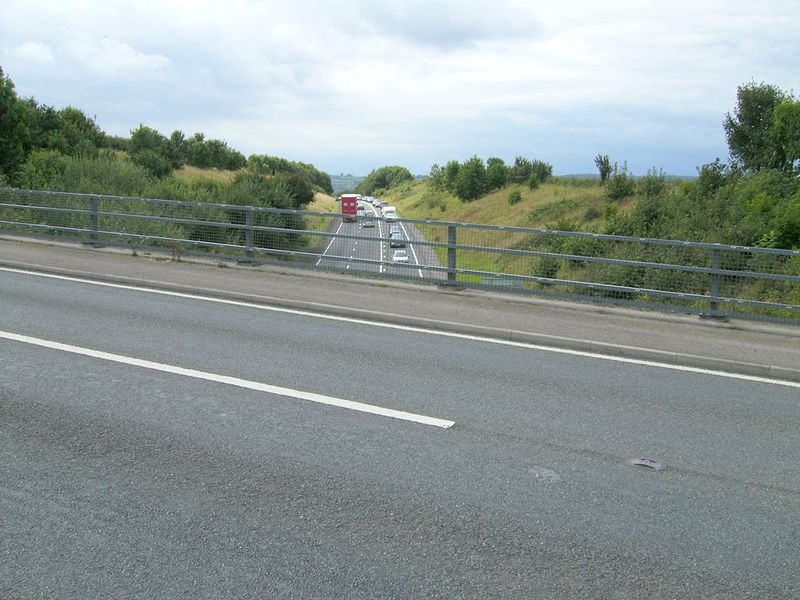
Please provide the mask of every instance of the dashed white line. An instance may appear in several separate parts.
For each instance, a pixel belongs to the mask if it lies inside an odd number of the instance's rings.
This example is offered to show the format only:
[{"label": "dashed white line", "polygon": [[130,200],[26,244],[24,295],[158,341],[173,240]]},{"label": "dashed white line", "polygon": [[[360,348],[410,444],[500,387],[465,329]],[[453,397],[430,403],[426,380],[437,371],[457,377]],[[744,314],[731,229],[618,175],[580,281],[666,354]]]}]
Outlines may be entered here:
[{"label": "dashed white line", "polygon": [[325,249],[322,256],[320,258],[317,262],[315,266],[319,266],[325,254],[327,253],[331,246],[334,242],[336,238],[336,235],[338,235],[344,223],[343,221],[342,221],[337,229],[337,230],[334,235],[331,239],[328,245]]},{"label": "dashed white line", "polygon": [[[380,260],[379,273],[382,273],[386,271],[386,268],[384,264],[384,254],[383,231],[382,222],[378,219],[378,230],[379,234],[378,238],[380,255]],[[375,217],[379,219],[378,213],[374,206],[370,205],[370,209]]]},{"label": "dashed white line", "polygon": [[193,378],[316,403],[442,428],[448,428],[454,425],[452,421],[383,407],[355,401],[238,378],[120,355],[4,331],[0,331],[0,338],[13,341],[126,365]]}]

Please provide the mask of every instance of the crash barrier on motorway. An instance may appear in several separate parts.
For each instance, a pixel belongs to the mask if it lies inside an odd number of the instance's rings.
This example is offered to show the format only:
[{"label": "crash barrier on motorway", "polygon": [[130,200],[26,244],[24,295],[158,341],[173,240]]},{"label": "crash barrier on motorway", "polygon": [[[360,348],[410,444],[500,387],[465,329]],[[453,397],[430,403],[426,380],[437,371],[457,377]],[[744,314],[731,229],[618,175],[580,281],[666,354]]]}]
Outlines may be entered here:
[{"label": "crash barrier on motorway", "polygon": [[378,227],[362,228],[363,222],[343,223],[339,214],[230,205],[5,188],[0,188],[0,231],[75,240],[98,246],[121,246],[137,250],[165,250],[175,258],[196,254],[247,263],[271,262],[443,284],[536,294],[686,312],[721,318],[736,317],[800,324],[800,251],[561,231],[399,219],[410,250],[408,264],[394,264],[387,242],[388,224],[378,221]]}]

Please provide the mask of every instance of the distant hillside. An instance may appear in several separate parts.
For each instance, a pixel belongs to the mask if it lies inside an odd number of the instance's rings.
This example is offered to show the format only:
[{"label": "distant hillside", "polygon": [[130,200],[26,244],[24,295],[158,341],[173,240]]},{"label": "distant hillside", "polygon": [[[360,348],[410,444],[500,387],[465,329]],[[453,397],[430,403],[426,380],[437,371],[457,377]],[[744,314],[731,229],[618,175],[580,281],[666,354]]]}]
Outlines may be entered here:
[{"label": "distant hillside", "polygon": [[340,175],[330,175],[333,190],[335,196],[343,192],[355,190],[359,183],[365,179],[365,176],[359,176],[339,174]]}]

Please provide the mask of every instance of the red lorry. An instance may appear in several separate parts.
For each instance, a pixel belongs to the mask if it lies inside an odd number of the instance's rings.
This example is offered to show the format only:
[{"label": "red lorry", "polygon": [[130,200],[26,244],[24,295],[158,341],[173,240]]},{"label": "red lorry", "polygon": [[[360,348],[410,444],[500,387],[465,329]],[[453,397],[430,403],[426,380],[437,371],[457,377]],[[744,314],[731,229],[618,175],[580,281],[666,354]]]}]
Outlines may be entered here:
[{"label": "red lorry", "polygon": [[355,222],[357,219],[357,207],[358,199],[360,199],[360,195],[356,194],[343,194],[338,198],[341,203],[341,213],[344,222]]}]

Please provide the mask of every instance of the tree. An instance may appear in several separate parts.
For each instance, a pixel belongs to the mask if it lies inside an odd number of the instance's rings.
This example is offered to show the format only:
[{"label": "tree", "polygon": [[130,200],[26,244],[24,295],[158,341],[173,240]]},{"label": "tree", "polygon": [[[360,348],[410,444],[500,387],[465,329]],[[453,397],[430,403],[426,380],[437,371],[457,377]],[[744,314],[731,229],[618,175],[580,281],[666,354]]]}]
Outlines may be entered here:
[{"label": "tree", "polygon": [[5,174],[11,179],[19,166],[24,162],[26,154],[26,146],[28,142],[28,130],[25,123],[25,109],[16,94],[13,82],[4,75],[2,68],[0,68],[0,174]]},{"label": "tree", "polygon": [[695,185],[696,194],[699,199],[704,200],[711,200],[717,192],[727,181],[731,174],[731,168],[726,164],[721,162],[718,156],[714,162],[703,165],[698,170],[698,176]]},{"label": "tree", "polygon": [[211,154],[205,143],[204,134],[197,132],[188,140],[187,151],[187,164],[201,168],[206,168],[211,166]]},{"label": "tree", "polygon": [[493,157],[487,158],[487,166],[486,170],[487,178],[487,186],[489,190],[493,190],[502,188],[506,184],[507,168],[504,162],[501,158]]},{"label": "tree", "polygon": [[434,163],[431,167],[428,178],[428,183],[433,189],[438,190],[443,189],[443,184],[444,170],[438,163]]},{"label": "tree", "polygon": [[94,121],[77,108],[67,107],[58,112],[61,123],[61,132],[67,144],[66,153],[72,156],[80,156],[95,155],[98,149],[104,146],[104,134]]},{"label": "tree", "polygon": [[784,159],[783,170],[790,172],[800,170],[800,101],[784,100],[774,109],[773,130],[776,143],[781,147]]},{"label": "tree", "polygon": [[407,168],[399,166],[385,166],[374,170],[368,174],[366,178],[360,182],[356,188],[356,192],[366,195],[371,195],[378,192],[379,190],[384,191],[397,186],[405,182],[413,181],[413,176]]},{"label": "tree", "polygon": [[632,195],[635,191],[635,181],[628,170],[627,162],[624,162],[621,169],[615,161],[611,174],[607,182],[606,193],[609,199],[616,200]]},{"label": "tree", "polygon": [[170,145],[169,155],[173,167],[177,169],[183,166],[186,162],[189,145],[182,131],[176,130],[172,132],[169,139]]},{"label": "tree", "polygon": [[666,175],[663,169],[657,169],[653,167],[648,170],[646,175],[638,181],[638,192],[643,198],[652,199],[659,198],[667,188],[667,184]]},{"label": "tree", "polygon": [[264,175],[291,174],[300,174],[304,176],[312,186],[315,186],[325,193],[332,194],[333,190],[331,180],[328,174],[318,170],[313,165],[297,161],[290,161],[281,157],[266,155],[257,155],[253,154],[248,157],[246,163],[246,167],[253,173]]},{"label": "tree", "polygon": [[170,174],[175,166],[172,160],[174,155],[173,146],[170,140],[154,129],[141,124],[138,128],[132,131],[129,146],[129,156],[134,163],[143,167],[156,177],[164,177]]},{"label": "tree", "polygon": [[604,155],[598,154],[595,158],[595,163],[599,171],[600,175],[601,185],[607,180],[612,171],[612,167],[608,155]]},{"label": "tree", "polygon": [[151,149],[144,149],[131,156],[133,162],[146,170],[155,177],[160,178],[166,177],[172,173],[173,167],[169,159],[163,154]]},{"label": "tree", "polygon": [[451,160],[446,163],[443,174],[443,182],[445,190],[451,193],[455,193],[456,183],[461,166],[457,160]]},{"label": "tree", "polygon": [[531,161],[526,158],[520,156],[516,156],[514,164],[509,170],[507,180],[510,183],[527,183],[530,177],[533,167]]},{"label": "tree", "polygon": [[462,200],[467,201],[471,201],[477,199],[485,193],[487,188],[487,178],[485,166],[481,158],[477,156],[473,156],[462,164],[459,169],[455,184],[455,195]]},{"label": "tree", "polygon": [[163,135],[156,130],[140,123],[140,126],[131,132],[129,147],[129,154],[134,155],[145,150],[150,150],[162,155],[167,155],[170,145],[170,141]]},{"label": "tree", "polygon": [[537,181],[539,183],[543,183],[547,181],[552,175],[552,165],[546,162],[539,160],[534,160],[531,164],[531,172],[536,175]]},{"label": "tree", "polygon": [[778,142],[773,126],[775,110],[781,103],[791,99],[774,85],[750,83],[737,87],[737,104],[733,114],[727,113],[724,122],[724,127],[731,157],[736,164],[748,171],[755,171],[774,168],[779,169],[786,168],[786,159],[784,150]]}]

